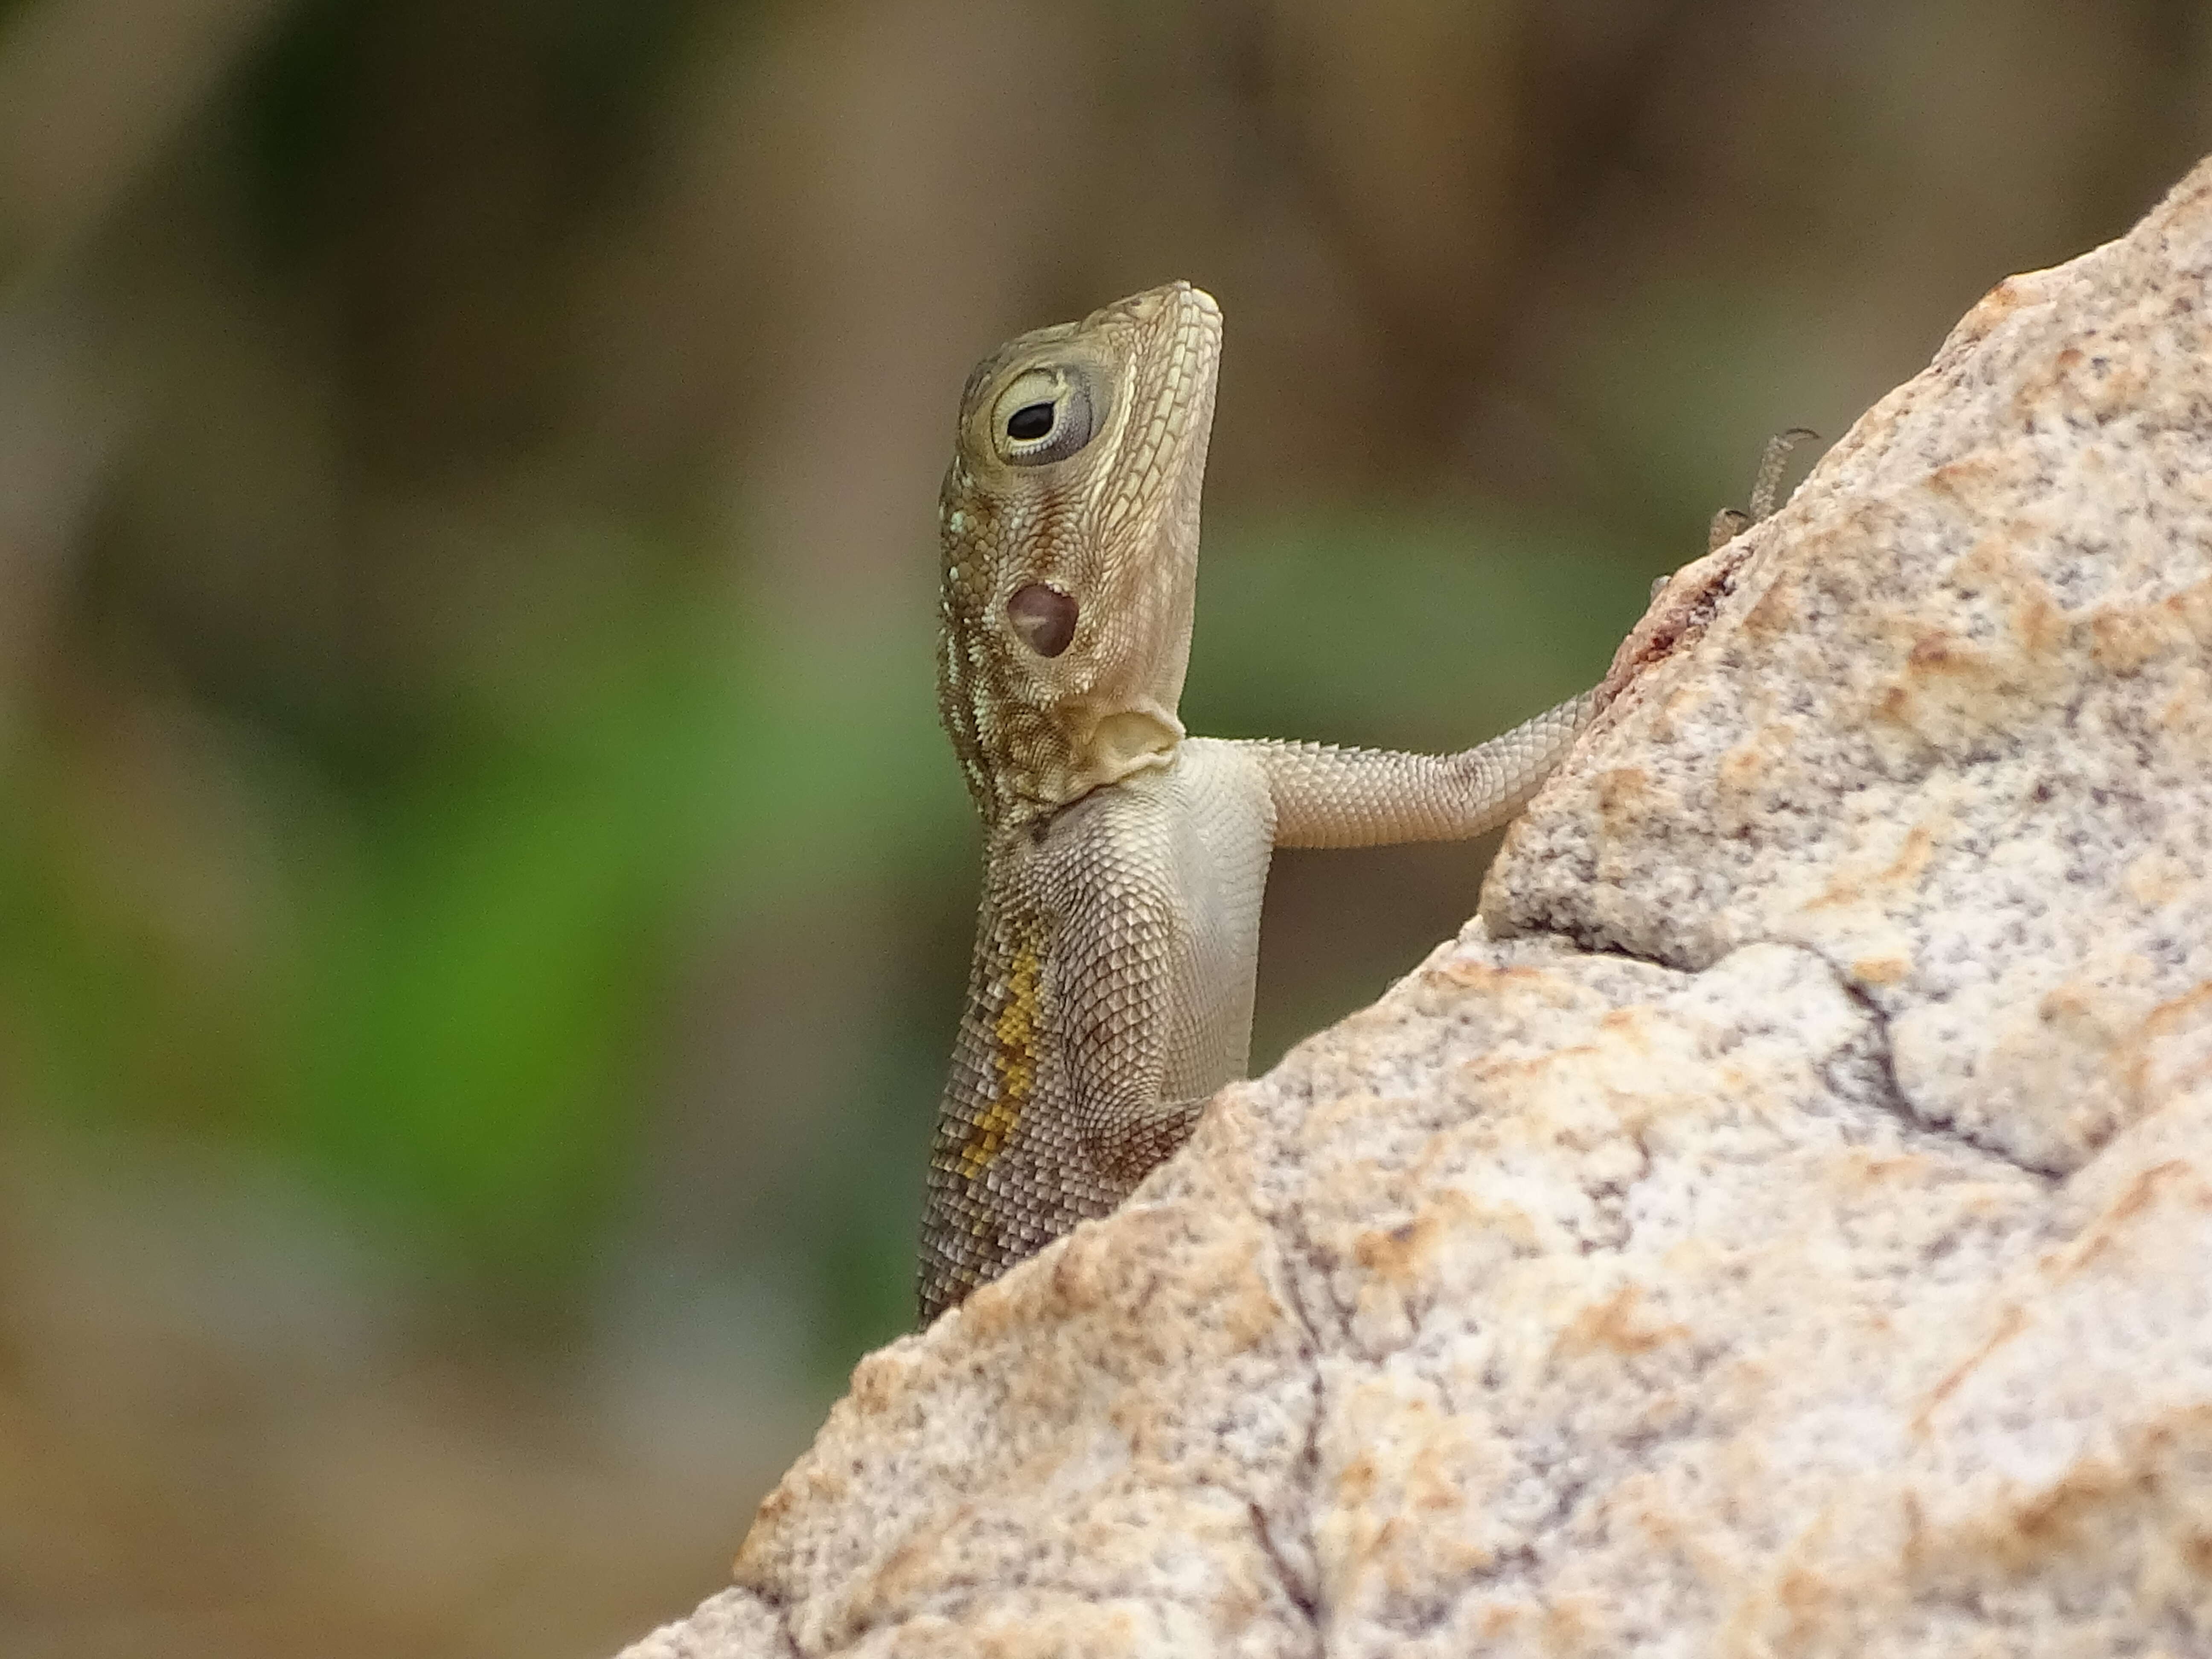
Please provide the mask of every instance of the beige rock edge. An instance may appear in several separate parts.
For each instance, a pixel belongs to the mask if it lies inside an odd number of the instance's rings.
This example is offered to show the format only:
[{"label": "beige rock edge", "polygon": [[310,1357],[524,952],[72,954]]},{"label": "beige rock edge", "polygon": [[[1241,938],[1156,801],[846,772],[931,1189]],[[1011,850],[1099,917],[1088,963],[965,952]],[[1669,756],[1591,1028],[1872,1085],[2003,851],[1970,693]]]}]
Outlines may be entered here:
[{"label": "beige rock edge", "polygon": [[1926,372],[1872,409],[1780,514],[1677,576],[1622,653],[1618,701],[1509,838],[1474,923],[1380,1001],[1216,1100],[1193,1144],[1105,1223],[1085,1226],[934,1328],[866,1358],[814,1445],[763,1506],[727,1592],[629,1650],[628,1659],[787,1655],[2199,1656],[2212,1653],[2212,163],[2119,242],[1998,287],[1963,320]]}]

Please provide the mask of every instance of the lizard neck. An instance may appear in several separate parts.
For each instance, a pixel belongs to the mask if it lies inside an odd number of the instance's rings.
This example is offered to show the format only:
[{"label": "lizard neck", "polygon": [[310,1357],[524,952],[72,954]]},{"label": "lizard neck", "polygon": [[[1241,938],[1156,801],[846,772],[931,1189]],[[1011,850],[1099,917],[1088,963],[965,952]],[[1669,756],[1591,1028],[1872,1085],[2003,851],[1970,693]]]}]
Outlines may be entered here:
[{"label": "lizard neck", "polygon": [[1094,790],[1171,763],[1186,733],[1173,708],[1156,703],[1103,710],[1064,708],[1049,711],[982,699],[945,713],[977,811],[990,829],[1025,824],[1048,817]]}]

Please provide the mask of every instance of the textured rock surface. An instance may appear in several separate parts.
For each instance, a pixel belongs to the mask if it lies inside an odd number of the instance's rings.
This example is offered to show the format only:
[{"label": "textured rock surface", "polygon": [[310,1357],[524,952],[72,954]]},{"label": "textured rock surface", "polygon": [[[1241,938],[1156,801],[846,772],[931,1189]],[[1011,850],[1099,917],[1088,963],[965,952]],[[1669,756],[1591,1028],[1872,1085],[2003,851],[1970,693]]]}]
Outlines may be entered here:
[{"label": "textured rock surface", "polygon": [[781,1655],[2187,1656],[2212,1652],[2212,167],[2124,240],[1992,292],[1921,376],[1869,412],[1779,516],[1676,579],[1626,650],[1620,700],[1507,842],[1477,921],[1381,1001],[1215,1103],[1193,1145],[1108,1222],[1082,1229],[933,1328],[874,1355],[745,1540],[734,1589],[630,1650],[633,1659]]}]

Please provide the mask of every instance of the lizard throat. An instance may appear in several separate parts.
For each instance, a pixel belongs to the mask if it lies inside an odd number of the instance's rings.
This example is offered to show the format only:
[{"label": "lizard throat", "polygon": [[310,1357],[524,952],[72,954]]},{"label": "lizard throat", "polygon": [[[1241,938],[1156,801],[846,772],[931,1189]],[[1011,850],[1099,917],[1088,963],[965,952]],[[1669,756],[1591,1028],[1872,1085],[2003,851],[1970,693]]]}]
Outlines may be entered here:
[{"label": "lizard throat", "polygon": [[1139,773],[1171,764],[1185,733],[1175,714],[1148,709],[1122,709],[1098,719],[1079,740],[1070,737],[1066,714],[1055,717],[1031,710],[1025,719],[996,720],[984,728],[997,743],[984,740],[971,751],[981,763],[970,769],[968,781],[986,823],[997,827],[1045,819],[1099,788],[1109,787]]},{"label": "lizard throat", "polygon": [[1126,711],[1106,716],[1098,724],[1079,760],[1075,780],[1086,790],[1114,783],[1135,773],[1169,763],[1185,733],[1180,721],[1170,716],[1165,720],[1150,712]]}]

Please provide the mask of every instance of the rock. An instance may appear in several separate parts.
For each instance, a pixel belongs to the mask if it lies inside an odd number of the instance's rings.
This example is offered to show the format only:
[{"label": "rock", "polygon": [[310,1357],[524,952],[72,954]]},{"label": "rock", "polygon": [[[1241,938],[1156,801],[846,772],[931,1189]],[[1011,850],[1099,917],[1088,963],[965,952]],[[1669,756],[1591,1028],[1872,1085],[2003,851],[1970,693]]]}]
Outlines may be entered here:
[{"label": "rock", "polygon": [[1966,318],[1926,372],[1870,410],[1781,513],[1677,576],[1623,651],[1607,714],[1507,841],[1474,923],[1381,1000],[1213,1103],[1192,1144],[1107,1221],[1082,1228],[936,1325],[866,1359],[814,1445],[761,1509],[727,1593],[629,1650],[629,1659],[793,1655],[2176,1656],[2212,1653],[2212,163],[2122,241],[1997,288]]}]

